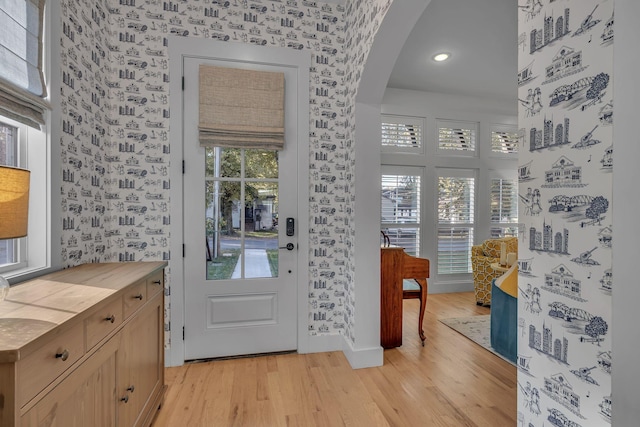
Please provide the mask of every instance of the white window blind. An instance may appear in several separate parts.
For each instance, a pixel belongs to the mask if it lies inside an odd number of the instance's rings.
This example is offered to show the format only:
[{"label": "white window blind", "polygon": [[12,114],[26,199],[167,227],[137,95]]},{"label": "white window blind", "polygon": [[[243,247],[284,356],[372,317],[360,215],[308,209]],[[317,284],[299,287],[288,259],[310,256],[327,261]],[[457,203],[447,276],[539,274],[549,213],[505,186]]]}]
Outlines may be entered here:
[{"label": "white window blind", "polygon": [[460,122],[456,122],[445,120],[440,120],[437,122],[438,134],[438,150],[452,150],[471,154],[476,152],[477,128],[477,123]]},{"label": "white window blind", "polygon": [[474,223],[475,192],[475,178],[471,177],[463,177],[439,176],[438,220],[440,224],[455,224]]},{"label": "white window blind", "polygon": [[512,224],[518,222],[518,197],[517,193],[518,187],[518,183],[516,179],[492,178],[490,191],[491,223],[508,223]]},{"label": "white window blind", "polygon": [[414,117],[392,116],[383,116],[381,126],[381,146],[384,151],[407,152],[422,152],[423,146],[423,119]]},{"label": "white window blind", "polygon": [[416,174],[403,174],[383,173],[381,180],[381,229],[389,236],[391,245],[403,247],[407,253],[418,256],[420,248],[420,215],[421,177],[416,171]]},{"label": "white window blind", "polygon": [[452,170],[440,172],[438,180],[438,227],[437,258],[438,274],[467,274],[472,271],[470,260],[475,224],[475,179],[473,171],[462,170],[458,171]]},{"label": "white window blind", "polygon": [[437,267],[439,275],[452,274],[467,274],[472,272],[471,265],[471,248],[473,244],[473,235],[474,229],[471,227],[440,227],[438,230]]},{"label": "white window blind", "polygon": [[508,227],[491,227],[490,232],[490,238],[495,239],[506,237],[517,237],[519,230],[517,226],[510,226]]},{"label": "white window blind", "polygon": [[519,134],[514,130],[492,130],[491,135],[491,148],[493,153],[506,154],[517,154],[518,150]]},{"label": "white window blind", "polygon": [[3,0],[0,5],[0,65],[0,115],[4,116],[40,130],[40,125],[44,123],[44,111],[48,108],[48,104],[42,99],[46,97],[46,88],[42,68],[42,25],[44,5],[44,0]]},{"label": "white window blind", "polygon": [[199,68],[199,143],[203,146],[218,146],[234,148],[252,148],[270,150],[280,150],[284,149],[285,119],[285,82],[284,73],[223,67],[201,64]]}]

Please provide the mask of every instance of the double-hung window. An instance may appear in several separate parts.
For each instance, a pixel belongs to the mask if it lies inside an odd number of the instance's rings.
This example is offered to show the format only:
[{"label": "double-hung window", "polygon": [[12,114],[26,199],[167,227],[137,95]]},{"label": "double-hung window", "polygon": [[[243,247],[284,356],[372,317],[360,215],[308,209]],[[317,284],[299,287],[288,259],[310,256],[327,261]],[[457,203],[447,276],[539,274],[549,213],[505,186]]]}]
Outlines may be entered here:
[{"label": "double-hung window", "polygon": [[51,190],[50,183],[50,149],[47,143],[46,123],[49,107],[46,100],[47,94],[44,76],[43,46],[45,42],[43,29],[45,8],[45,0],[5,0],[0,3],[0,94],[0,164],[31,170],[30,179],[28,232],[25,238],[0,240],[0,273],[7,278],[13,278],[48,267],[50,263],[51,234],[50,221]]},{"label": "double-hung window", "polygon": [[518,235],[518,182],[515,171],[490,171],[490,193],[491,237],[496,238]]},{"label": "double-hung window", "polygon": [[381,228],[389,237],[391,245],[403,247],[408,254],[415,256],[420,256],[421,208],[421,169],[408,167],[383,167],[381,181]]},{"label": "double-hung window", "polygon": [[[24,144],[20,144],[19,138],[20,134],[19,127],[0,122],[0,166],[22,167],[24,158]],[[26,247],[25,243],[25,239],[0,239],[0,273],[24,266],[25,252]]]},{"label": "double-hung window", "polygon": [[20,167],[31,171],[30,178],[28,234],[25,238],[0,240],[0,274],[7,278],[45,268],[49,265],[49,250],[51,242],[50,231],[50,172],[49,161],[50,153],[46,143],[46,133],[32,128],[15,121],[0,116],[0,165]]},{"label": "double-hung window", "polygon": [[472,170],[456,169],[444,169],[438,169],[438,202],[437,209],[438,215],[437,238],[437,275],[467,274],[472,272],[470,263],[471,249],[474,241],[475,215],[476,172]]},{"label": "double-hung window", "polygon": [[[420,256],[422,213],[421,199],[422,195],[423,168],[406,166],[382,166],[381,174],[381,230],[389,237],[391,245],[403,247],[407,253],[416,256]],[[381,122],[381,150],[390,155],[398,155],[404,158],[424,155],[424,118],[419,117],[384,115]]]}]

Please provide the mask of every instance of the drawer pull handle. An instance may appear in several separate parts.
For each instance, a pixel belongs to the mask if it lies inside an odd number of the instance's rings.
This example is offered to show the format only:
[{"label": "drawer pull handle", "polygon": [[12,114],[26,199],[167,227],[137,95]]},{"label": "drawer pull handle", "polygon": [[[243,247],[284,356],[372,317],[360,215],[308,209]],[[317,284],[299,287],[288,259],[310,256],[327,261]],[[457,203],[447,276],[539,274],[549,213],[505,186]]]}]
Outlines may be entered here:
[{"label": "drawer pull handle", "polygon": [[119,400],[125,403],[128,403],[129,399],[129,397],[130,396],[126,395]]},{"label": "drawer pull handle", "polygon": [[69,351],[65,349],[61,353],[57,353],[55,354],[55,358],[60,359],[63,361],[65,361],[68,359],[69,355]]},{"label": "drawer pull handle", "polygon": [[140,300],[140,302],[143,298],[143,295],[141,294],[137,294],[139,295],[136,295],[132,298]]},{"label": "drawer pull handle", "polygon": [[135,389],[134,385],[132,385],[126,389],[128,391],[132,393],[133,393]]},{"label": "drawer pull handle", "polygon": [[161,284],[161,280],[156,280],[158,281],[153,281],[152,283],[159,285]]},{"label": "drawer pull handle", "polygon": [[115,315],[110,315],[110,316],[105,318],[105,320],[111,322],[109,323],[114,323],[115,321]]}]

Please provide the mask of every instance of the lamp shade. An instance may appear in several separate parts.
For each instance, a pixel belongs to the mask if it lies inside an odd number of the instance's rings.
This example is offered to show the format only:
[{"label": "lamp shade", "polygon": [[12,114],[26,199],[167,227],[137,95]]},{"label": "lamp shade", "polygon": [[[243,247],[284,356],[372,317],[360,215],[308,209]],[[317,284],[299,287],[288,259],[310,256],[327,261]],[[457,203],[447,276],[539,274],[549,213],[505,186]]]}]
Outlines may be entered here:
[{"label": "lamp shade", "polygon": [[30,171],[12,167],[0,166],[0,239],[6,239],[23,237],[27,235],[29,193]]}]

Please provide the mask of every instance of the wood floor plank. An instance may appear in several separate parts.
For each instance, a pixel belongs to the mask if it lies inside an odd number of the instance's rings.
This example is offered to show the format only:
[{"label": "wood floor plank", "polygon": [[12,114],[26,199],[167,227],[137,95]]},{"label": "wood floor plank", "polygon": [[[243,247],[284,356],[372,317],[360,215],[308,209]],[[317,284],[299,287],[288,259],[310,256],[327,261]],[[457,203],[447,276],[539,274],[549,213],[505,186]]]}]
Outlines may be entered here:
[{"label": "wood floor plank", "polygon": [[473,293],[430,294],[425,314],[424,328],[427,339],[424,347],[420,345],[416,324],[419,300],[404,300],[403,346],[384,351],[384,366],[353,370],[341,352],[306,354],[287,354],[192,363],[179,367],[166,369],[165,378],[168,387],[164,403],[154,422],[153,427],[215,427],[219,426],[264,427],[315,427],[364,426],[397,427],[412,426],[447,427],[488,427],[516,425],[516,368],[443,324],[437,319],[486,314],[490,312],[489,308],[476,306]]}]

